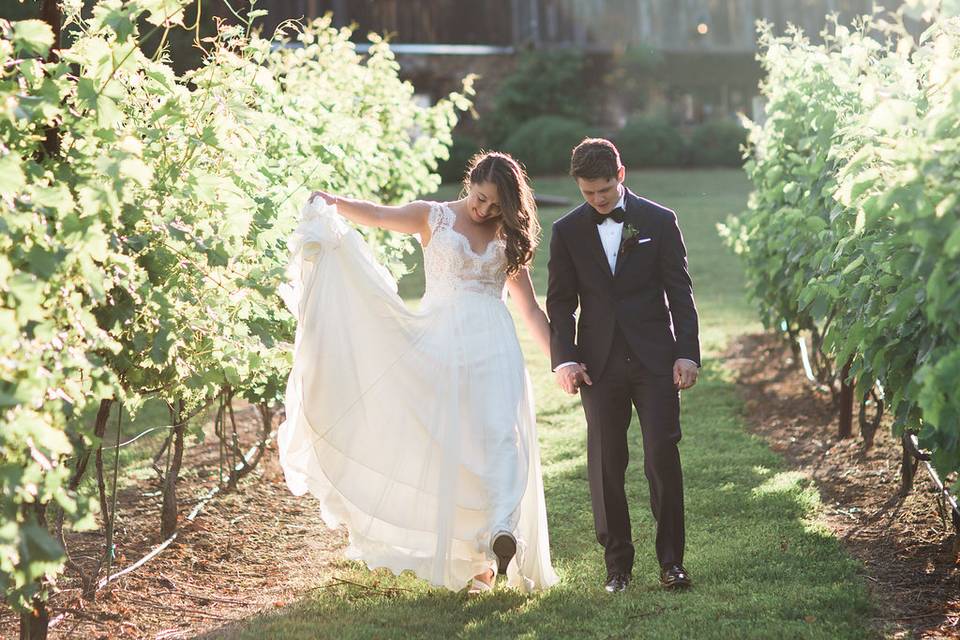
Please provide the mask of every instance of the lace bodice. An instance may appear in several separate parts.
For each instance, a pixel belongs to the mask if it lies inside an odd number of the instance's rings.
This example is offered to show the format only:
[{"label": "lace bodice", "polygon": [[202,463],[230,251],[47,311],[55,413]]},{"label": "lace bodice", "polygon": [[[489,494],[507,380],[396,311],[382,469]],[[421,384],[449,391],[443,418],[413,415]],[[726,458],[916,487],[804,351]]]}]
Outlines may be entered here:
[{"label": "lace bodice", "polygon": [[430,241],[424,249],[424,257],[426,288],[426,298],[444,297],[466,291],[502,298],[506,279],[506,261],[504,241],[498,237],[494,238],[480,255],[474,252],[465,236],[453,228],[456,215],[445,203],[433,202],[429,216],[429,225],[432,233]]}]

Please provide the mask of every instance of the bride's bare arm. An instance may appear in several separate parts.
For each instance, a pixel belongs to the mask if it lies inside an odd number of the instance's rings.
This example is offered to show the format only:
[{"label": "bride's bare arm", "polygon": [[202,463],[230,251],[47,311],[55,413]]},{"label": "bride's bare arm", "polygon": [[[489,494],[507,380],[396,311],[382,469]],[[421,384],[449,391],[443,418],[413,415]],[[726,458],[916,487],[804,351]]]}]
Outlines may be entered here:
[{"label": "bride's bare arm", "polygon": [[507,280],[507,286],[510,296],[515,302],[524,323],[532,334],[537,344],[546,356],[550,358],[550,331],[547,317],[537,300],[528,267],[524,267]]},{"label": "bride's bare arm", "polygon": [[380,205],[367,201],[339,196],[320,191],[315,191],[310,196],[311,200],[316,197],[336,206],[339,213],[353,222],[365,226],[376,227],[408,234],[422,234],[425,242],[429,240],[428,220],[430,208],[429,202],[416,201],[403,205],[394,206]]}]

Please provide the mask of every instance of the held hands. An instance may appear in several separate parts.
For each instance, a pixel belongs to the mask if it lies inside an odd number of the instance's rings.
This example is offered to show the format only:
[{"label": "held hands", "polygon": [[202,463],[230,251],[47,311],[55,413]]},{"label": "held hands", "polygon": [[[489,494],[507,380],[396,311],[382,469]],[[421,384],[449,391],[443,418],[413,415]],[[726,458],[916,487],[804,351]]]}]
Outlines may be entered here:
[{"label": "held hands", "polygon": [[592,381],[587,373],[585,364],[571,364],[558,368],[555,373],[556,379],[560,387],[569,394],[574,395],[579,391],[579,387],[583,384],[592,385]]},{"label": "held hands", "polygon": [[679,390],[689,389],[695,385],[698,377],[698,368],[695,362],[684,359],[679,359],[675,361],[673,368],[673,379],[675,387]]}]

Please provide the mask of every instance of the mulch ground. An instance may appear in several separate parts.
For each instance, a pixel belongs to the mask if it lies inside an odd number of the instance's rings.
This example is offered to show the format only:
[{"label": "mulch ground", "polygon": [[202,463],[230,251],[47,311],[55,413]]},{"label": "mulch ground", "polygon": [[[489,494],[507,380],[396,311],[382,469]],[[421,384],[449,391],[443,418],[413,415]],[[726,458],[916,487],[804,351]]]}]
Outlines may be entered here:
[{"label": "mulch ground", "polygon": [[[211,500],[191,523],[185,518],[201,497],[217,485],[219,460],[218,441],[209,433],[204,443],[186,448],[179,490],[181,530],[175,542],[154,559],[103,588],[92,602],[81,598],[79,577],[68,570],[58,583],[58,591],[51,599],[51,620],[56,620],[49,637],[94,639],[147,638],[162,640],[189,638],[265,610],[278,608],[331,581],[346,537],[341,531],[329,531],[323,524],[313,498],[292,496],[285,483],[274,443],[253,472],[241,481],[237,491],[223,493]],[[137,483],[118,494],[117,559],[112,573],[133,563],[160,544],[160,483],[152,479]],[[73,560],[90,567],[102,552],[102,533],[69,533],[66,542]],[[254,443],[261,419],[252,406],[238,412],[238,430],[244,443]],[[0,611],[0,638],[17,638],[18,619],[4,607]]]},{"label": "mulch ground", "polygon": [[[829,392],[817,392],[783,342],[768,335],[748,335],[736,342],[726,355],[737,376],[737,383],[745,401],[748,423],[753,432],[765,438],[773,450],[783,455],[791,466],[807,474],[817,484],[825,508],[822,517],[852,555],[863,562],[868,583],[877,604],[878,617],[874,621],[879,632],[890,638],[960,638],[960,568],[957,561],[957,540],[948,514],[943,519],[933,484],[922,465],[917,473],[913,491],[904,498],[900,498],[902,445],[892,434],[888,420],[877,430],[874,446],[865,451],[862,437],[838,439],[838,419]],[[854,432],[858,428],[855,411]]]}]

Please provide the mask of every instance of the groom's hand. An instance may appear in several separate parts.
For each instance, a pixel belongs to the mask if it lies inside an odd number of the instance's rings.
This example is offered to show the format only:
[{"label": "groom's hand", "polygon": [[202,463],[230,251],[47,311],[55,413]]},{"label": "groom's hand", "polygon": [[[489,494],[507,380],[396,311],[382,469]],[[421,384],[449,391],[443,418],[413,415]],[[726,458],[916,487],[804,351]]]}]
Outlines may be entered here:
[{"label": "groom's hand", "polygon": [[674,385],[679,390],[688,389],[695,385],[698,377],[698,368],[697,364],[690,360],[684,359],[679,359],[674,362],[673,373]]},{"label": "groom's hand", "polygon": [[585,365],[575,363],[560,367],[556,370],[555,375],[558,383],[563,390],[569,394],[576,394],[582,384],[592,385],[592,381],[587,373]]}]

